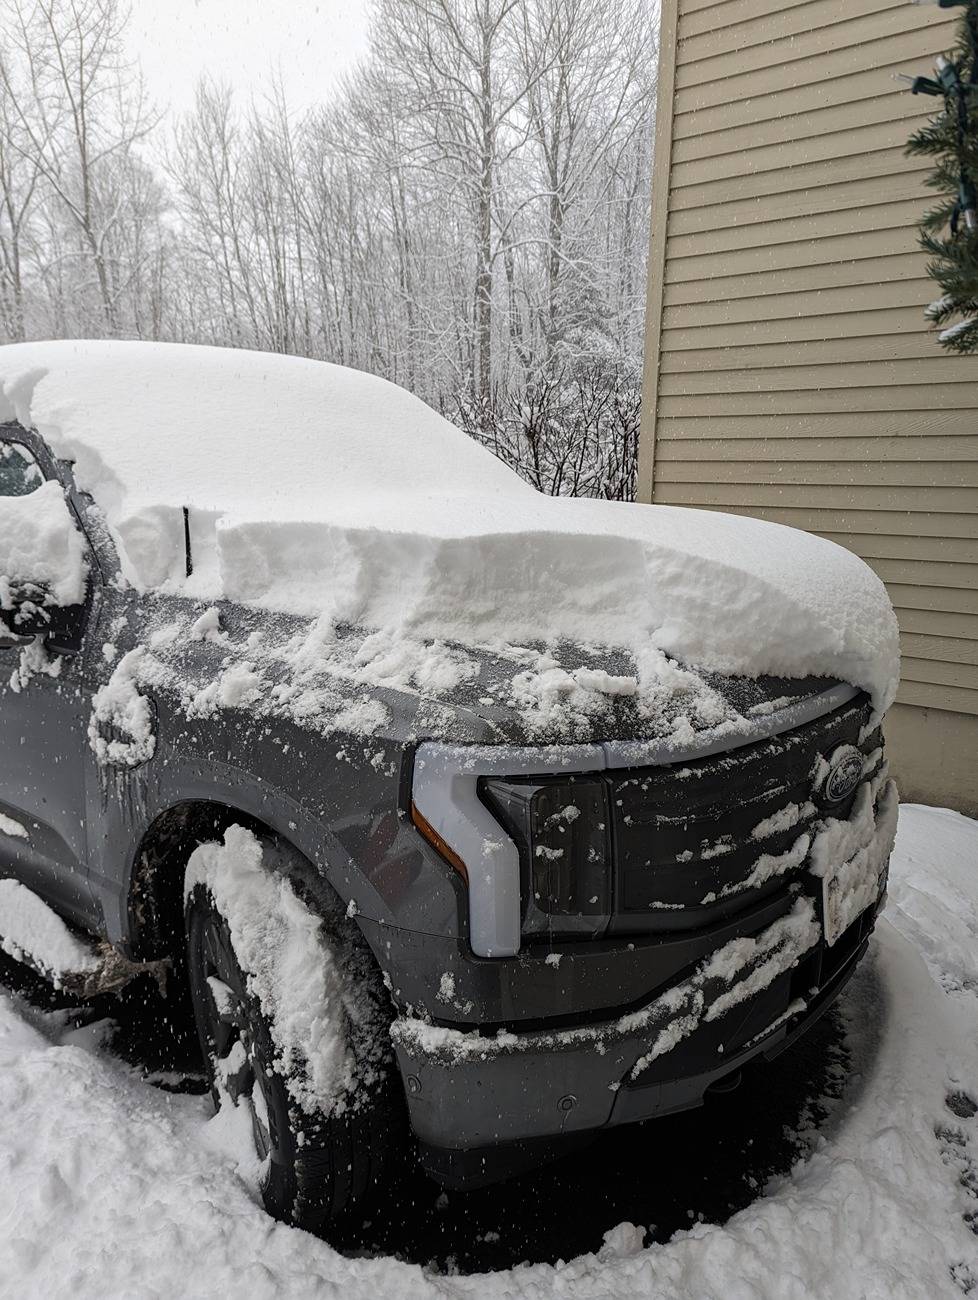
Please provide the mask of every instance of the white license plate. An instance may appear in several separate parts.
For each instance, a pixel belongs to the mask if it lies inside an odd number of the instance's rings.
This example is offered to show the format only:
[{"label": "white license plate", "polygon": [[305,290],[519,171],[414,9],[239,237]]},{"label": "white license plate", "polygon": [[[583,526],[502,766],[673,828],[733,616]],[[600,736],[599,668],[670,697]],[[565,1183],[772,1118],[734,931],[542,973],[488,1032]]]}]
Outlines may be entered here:
[{"label": "white license plate", "polygon": [[863,849],[851,859],[822,876],[823,924],[826,944],[831,947],[858,917],[870,906],[876,903],[885,886],[886,870],[881,873],[877,870],[875,855]]}]

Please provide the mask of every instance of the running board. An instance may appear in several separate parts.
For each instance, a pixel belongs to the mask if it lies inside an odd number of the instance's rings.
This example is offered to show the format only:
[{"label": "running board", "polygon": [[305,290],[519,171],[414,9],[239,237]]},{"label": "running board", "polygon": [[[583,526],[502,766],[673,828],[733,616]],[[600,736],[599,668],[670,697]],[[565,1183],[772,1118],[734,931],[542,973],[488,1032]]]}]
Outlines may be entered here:
[{"label": "running board", "polygon": [[139,975],[149,974],[164,994],[169,959],[134,963],[104,940],[94,940],[71,929],[48,904],[18,881],[4,878],[0,883],[0,950],[38,973],[55,987],[83,999],[120,991]]}]

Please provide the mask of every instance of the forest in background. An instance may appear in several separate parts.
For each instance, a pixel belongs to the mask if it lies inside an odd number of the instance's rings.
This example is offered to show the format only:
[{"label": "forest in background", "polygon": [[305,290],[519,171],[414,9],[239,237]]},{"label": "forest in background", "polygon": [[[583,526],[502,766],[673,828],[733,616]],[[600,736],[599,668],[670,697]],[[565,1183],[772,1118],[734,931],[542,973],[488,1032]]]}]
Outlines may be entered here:
[{"label": "forest in background", "polygon": [[214,81],[199,84],[193,110],[172,119],[146,100],[139,68],[125,57],[126,7],[118,0],[0,0],[0,338],[117,337],[197,342],[301,354],[370,370],[412,389],[546,492],[632,499],[636,472],[657,50],[652,0],[375,0],[368,53],[329,101],[300,115],[291,111],[281,75],[247,100]]}]

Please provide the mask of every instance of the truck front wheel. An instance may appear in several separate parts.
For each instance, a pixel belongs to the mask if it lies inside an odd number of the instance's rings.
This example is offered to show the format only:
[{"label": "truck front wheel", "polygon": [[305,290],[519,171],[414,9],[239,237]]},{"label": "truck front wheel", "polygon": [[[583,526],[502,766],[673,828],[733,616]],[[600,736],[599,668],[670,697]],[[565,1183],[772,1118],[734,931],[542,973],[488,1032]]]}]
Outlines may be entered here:
[{"label": "truck front wheel", "polygon": [[248,1106],[257,1155],[262,1163],[261,1192],[266,1208],[276,1218],[317,1233],[362,1201],[380,1180],[393,1135],[401,1126],[394,1066],[389,1043],[389,1010],[379,976],[354,927],[342,914],[324,917],[305,902],[301,881],[280,870],[282,853],[241,826],[228,829],[223,844],[201,844],[187,861],[185,912],[189,984],[199,1039],[208,1070],[215,1106]]}]

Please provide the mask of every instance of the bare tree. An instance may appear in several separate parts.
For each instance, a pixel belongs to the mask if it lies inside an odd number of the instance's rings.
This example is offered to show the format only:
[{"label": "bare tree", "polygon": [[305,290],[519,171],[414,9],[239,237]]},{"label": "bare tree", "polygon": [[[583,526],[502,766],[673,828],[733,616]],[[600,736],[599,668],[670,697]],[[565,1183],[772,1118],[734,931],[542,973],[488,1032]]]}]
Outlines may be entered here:
[{"label": "bare tree", "polygon": [[19,120],[12,87],[4,80],[0,80],[0,315],[5,333],[13,340],[26,338],[25,299],[25,277],[31,250],[32,220],[37,214],[39,163],[32,153]]},{"label": "bare tree", "polygon": [[281,80],[243,104],[226,87],[203,81],[191,110],[170,126],[163,151],[141,145],[154,119],[145,108],[138,76],[122,57],[123,0],[0,0],[0,327],[7,338],[80,332],[206,341],[322,357],[389,375],[453,417],[543,491],[621,497],[633,491],[650,176],[656,45],[647,0],[377,0],[369,53],[329,102],[302,116],[291,114]]},{"label": "bare tree", "polygon": [[531,136],[540,166],[540,193],[545,207],[544,300],[542,304],[543,364],[551,364],[557,342],[574,326],[574,311],[596,286],[593,269],[601,254],[601,231],[607,228],[607,208],[622,167],[637,135],[646,151],[654,82],[652,53],[655,39],[649,9],[639,0],[623,0],[611,6],[604,0],[527,0],[520,52],[529,89],[527,105]]},{"label": "bare tree", "polygon": [[[0,80],[7,93],[23,138],[13,146],[27,154],[74,225],[82,255],[89,261],[106,330],[114,333],[118,327],[117,290],[106,247],[123,210],[126,166],[135,144],[145,136],[155,122],[144,104],[141,81],[121,56],[121,34],[125,17],[116,0],[2,0],[9,47],[0,61]],[[17,80],[10,69],[14,51],[26,74]]]},{"label": "bare tree", "polygon": [[[495,273],[498,251],[493,236],[502,170],[526,137],[519,114],[531,86],[514,54],[519,0],[381,0],[377,21],[377,60],[397,73],[406,120],[414,130],[407,142],[406,164],[426,174],[430,188],[446,202],[464,207],[469,221],[474,356],[471,371],[472,395],[490,402],[493,389],[493,344]],[[529,68],[530,81],[537,72]]]}]

